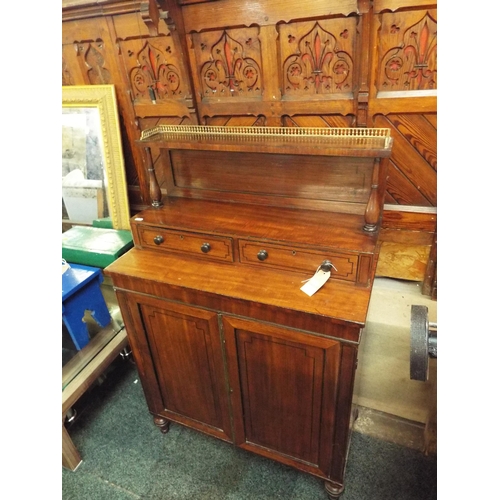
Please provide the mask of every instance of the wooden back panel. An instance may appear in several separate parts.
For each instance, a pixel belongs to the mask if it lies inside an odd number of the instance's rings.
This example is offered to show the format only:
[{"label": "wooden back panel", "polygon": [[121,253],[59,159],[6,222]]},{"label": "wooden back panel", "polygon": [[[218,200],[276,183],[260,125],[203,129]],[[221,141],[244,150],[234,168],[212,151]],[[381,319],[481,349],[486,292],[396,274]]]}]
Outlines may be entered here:
[{"label": "wooden back panel", "polygon": [[173,150],[165,151],[165,159],[170,164],[168,191],[169,195],[207,199],[233,200],[262,203],[264,200],[267,205],[282,206],[286,205],[322,208],[340,209],[345,213],[364,213],[370,193],[373,158],[356,158],[312,156],[301,156],[282,154],[256,153],[250,155],[242,152]]}]

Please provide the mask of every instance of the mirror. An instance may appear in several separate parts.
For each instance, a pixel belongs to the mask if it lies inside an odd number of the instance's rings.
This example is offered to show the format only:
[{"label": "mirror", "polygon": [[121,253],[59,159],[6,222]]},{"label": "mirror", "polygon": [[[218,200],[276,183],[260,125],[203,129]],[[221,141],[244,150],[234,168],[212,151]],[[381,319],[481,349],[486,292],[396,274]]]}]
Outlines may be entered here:
[{"label": "mirror", "polygon": [[94,220],[109,218],[114,229],[130,229],[129,220],[130,216],[116,97],[114,85],[88,85],[84,86],[62,86],[62,214],[63,230],[74,225],[92,225]]}]

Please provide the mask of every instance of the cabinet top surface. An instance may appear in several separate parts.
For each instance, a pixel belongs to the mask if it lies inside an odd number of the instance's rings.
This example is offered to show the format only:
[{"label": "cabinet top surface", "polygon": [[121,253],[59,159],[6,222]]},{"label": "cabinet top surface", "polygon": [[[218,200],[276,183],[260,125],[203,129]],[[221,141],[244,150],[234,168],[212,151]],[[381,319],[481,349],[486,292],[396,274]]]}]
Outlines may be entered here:
[{"label": "cabinet top surface", "polygon": [[310,297],[300,290],[303,281],[312,276],[299,273],[257,268],[248,268],[223,263],[207,261],[203,262],[183,255],[160,254],[154,251],[133,248],[105,269],[105,274],[110,275],[118,288],[127,288],[130,284],[130,278],[134,281],[140,280],[146,288],[151,286],[146,293],[155,293],[155,285],[165,285],[207,293],[235,300],[240,300],[277,307],[356,324],[363,326],[365,322],[371,293],[371,287],[358,287],[354,285],[335,281],[331,279],[318,291]]},{"label": "cabinet top surface", "polygon": [[373,252],[377,242],[377,234],[363,231],[364,216],[288,208],[236,203],[225,203],[213,201],[166,197],[163,207],[146,209],[132,218],[132,224],[136,224],[167,227],[175,229],[194,231],[213,234],[252,238],[277,242],[293,242],[309,247],[325,247],[364,252]]}]

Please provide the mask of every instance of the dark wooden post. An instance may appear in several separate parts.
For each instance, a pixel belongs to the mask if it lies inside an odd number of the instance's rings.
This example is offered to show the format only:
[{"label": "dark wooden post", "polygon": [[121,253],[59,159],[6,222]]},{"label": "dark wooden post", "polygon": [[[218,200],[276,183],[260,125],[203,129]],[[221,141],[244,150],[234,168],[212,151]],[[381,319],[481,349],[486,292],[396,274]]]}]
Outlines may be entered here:
[{"label": "dark wooden post", "polygon": [[162,198],[161,190],[157,180],[154,168],[151,151],[150,147],[146,147],[145,150],[146,156],[147,168],[149,183],[149,189],[151,201],[151,205],[156,208],[161,206],[162,204],[161,200]]},{"label": "dark wooden post", "polygon": [[372,232],[376,231],[380,216],[381,209],[380,208],[378,192],[380,168],[380,160],[378,157],[374,163],[372,175],[372,182],[370,195],[365,212],[365,224],[363,229],[368,232]]},{"label": "dark wooden post", "polygon": [[358,0],[358,10],[360,14],[358,30],[360,35],[358,38],[358,52],[360,55],[358,65],[359,77],[359,85],[356,100],[356,127],[366,127],[368,119],[369,83],[369,68],[371,68],[371,59],[370,42],[371,36],[370,29],[371,23],[369,18],[371,6],[371,1],[367,0]]}]

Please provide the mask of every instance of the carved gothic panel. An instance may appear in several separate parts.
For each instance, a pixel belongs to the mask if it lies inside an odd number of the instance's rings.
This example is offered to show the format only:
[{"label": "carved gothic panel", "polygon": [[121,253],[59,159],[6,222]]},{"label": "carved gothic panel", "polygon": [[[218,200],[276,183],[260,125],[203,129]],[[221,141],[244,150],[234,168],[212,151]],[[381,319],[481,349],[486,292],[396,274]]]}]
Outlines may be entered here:
[{"label": "carved gothic panel", "polygon": [[65,86],[75,85],[68,63],[63,54],[62,63],[62,85]]},{"label": "carved gothic panel", "polygon": [[435,11],[407,11],[409,12],[385,13],[381,15],[381,25],[378,36],[379,54],[379,59],[377,85],[379,91],[412,91],[431,90],[437,88],[437,19]]},{"label": "carved gothic panel", "polygon": [[77,53],[81,70],[89,84],[96,85],[109,84],[113,83],[110,72],[106,64],[104,42],[100,40],[93,41],[95,42],[77,43],[76,45]]},{"label": "carved gothic panel", "polygon": [[133,97],[135,103],[149,103],[153,101],[158,104],[169,99],[184,99],[190,94],[181,73],[181,66],[177,57],[174,45],[170,36],[156,38],[152,40],[130,40],[121,42],[122,55],[126,65]]},{"label": "carved gothic panel", "polygon": [[352,17],[323,20],[316,22],[293,23],[278,26],[280,43],[282,76],[282,90],[284,97],[332,96],[336,94],[353,92],[353,58],[356,36],[356,19]]},{"label": "carved gothic panel", "polygon": [[193,48],[196,61],[196,70],[199,81],[199,92],[202,99],[219,98],[261,98],[263,86],[261,47],[259,36],[259,28],[230,29],[213,32],[206,32],[193,34]]}]

